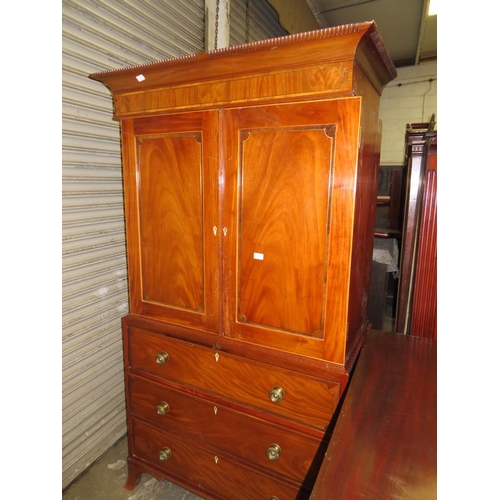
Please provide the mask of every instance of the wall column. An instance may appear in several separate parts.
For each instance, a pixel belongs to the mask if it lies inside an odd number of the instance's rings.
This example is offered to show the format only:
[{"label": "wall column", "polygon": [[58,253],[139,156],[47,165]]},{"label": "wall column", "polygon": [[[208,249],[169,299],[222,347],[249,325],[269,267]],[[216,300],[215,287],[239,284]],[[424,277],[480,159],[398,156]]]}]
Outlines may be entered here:
[{"label": "wall column", "polygon": [[[205,51],[224,48],[229,46],[229,28],[230,0],[205,0]],[[217,44],[216,41],[216,32],[217,34]]]}]

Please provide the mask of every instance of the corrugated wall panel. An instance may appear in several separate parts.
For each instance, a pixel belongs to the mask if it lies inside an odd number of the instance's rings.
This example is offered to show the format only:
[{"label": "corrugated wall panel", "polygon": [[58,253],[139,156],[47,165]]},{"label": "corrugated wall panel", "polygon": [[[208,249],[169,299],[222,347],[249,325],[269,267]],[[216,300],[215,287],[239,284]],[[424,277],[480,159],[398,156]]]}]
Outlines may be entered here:
[{"label": "corrugated wall panel", "polygon": [[[112,102],[110,93],[104,86],[87,78],[90,73],[196,53],[204,50],[204,0],[184,2],[153,0],[106,0],[64,0],[62,4],[62,159],[62,279],[62,357],[63,489],[126,432],[122,345],[120,320],[128,311],[128,301],[123,196],[119,128],[112,118]],[[280,36],[286,34],[279,24],[276,13],[265,0],[252,0],[251,41]],[[234,37],[233,45],[245,42],[245,0],[232,0],[231,8]]]},{"label": "corrugated wall panel", "polygon": [[[288,35],[288,33],[279,23],[278,15],[272,6],[265,0],[250,0],[250,9],[249,42],[251,42]],[[230,45],[236,45],[245,43],[246,31],[246,10],[247,0],[231,0],[230,13]]]},{"label": "corrugated wall panel", "polygon": [[121,1],[64,0],[62,6],[62,85],[62,212],[62,330],[63,335],[62,356],[63,489],[126,432],[121,319],[128,311],[128,296],[119,125],[112,120],[112,100],[109,91],[102,85],[89,79],[89,73],[199,52],[204,48],[204,1],[168,2],[151,0]]}]

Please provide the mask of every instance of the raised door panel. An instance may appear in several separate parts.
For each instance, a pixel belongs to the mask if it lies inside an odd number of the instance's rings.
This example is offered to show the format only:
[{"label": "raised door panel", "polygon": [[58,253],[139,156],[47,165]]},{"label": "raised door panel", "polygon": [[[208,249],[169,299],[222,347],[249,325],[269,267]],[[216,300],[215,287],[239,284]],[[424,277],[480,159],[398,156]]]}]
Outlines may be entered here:
[{"label": "raised door panel", "polygon": [[217,112],[201,112],[122,121],[125,175],[131,311],[185,326],[200,328],[216,333],[218,329],[218,235],[213,227],[218,225]]},{"label": "raised door panel", "polygon": [[[241,184],[239,194],[240,206],[238,212],[240,245],[238,259],[238,320],[318,338],[323,337],[323,315],[325,295],[322,286],[326,282],[327,260],[326,243],[328,230],[332,169],[331,153],[334,141],[334,127],[312,127],[297,127],[287,130],[257,130],[241,134]],[[317,168],[309,168],[308,158],[317,163]]]},{"label": "raised door panel", "polygon": [[224,219],[229,229],[223,244],[224,289],[226,310],[224,334],[237,339],[339,363],[344,362],[352,232],[360,111],[360,98],[349,98],[340,100],[290,105],[279,105],[231,110],[225,113],[223,124],[227,158],[225,168]]}]

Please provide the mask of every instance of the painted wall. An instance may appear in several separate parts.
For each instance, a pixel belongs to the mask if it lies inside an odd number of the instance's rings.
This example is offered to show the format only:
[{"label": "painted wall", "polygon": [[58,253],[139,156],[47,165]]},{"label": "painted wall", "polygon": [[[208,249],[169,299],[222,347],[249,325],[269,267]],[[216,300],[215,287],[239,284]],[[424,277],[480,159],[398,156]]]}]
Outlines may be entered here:
[{"label": "painted wall", "polygon": [[437,123],[437,62],[429,62],[422,65],[397,68],[398,77],[387,85],[383,91],[380,106],[380,118],[383,124],[382,135],[381,157],[380,164],[384,166],[391,166],[402,165],[404,161],[404,146],[406,126],[409,123],[420,123],[430,121],[433,112]]},{"label": "painted wall", "polygon": [[319,29],[318,24],[309,7],[305,0],[267,0],[279,14],[279,21],[282,27],[292,34],[310,31]]}]

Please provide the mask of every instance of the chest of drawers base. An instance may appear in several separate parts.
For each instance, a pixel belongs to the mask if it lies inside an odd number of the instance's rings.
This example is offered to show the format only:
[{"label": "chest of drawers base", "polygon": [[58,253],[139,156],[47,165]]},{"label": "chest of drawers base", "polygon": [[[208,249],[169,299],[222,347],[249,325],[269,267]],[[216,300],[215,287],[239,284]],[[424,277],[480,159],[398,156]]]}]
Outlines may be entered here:
[{"label": "chest of drawers base", "polygon": [[168,333],[168,326],[156,321],[154,331],[137,326],[132,314],[123,319],[129,446],[129,474],[126,488],[133,489],[142,473],[148,473],[160,480],[168,479],[205,498],[232,499],[293,499],[308,498],[325,452],[330,431],[329,426],[339,398],[339,383],[285,370],[268,364],[172,337]]},{"label": "chest of drawers base", "polygon": [[308,499],[311,493],[310,488],[250,467],[246,464],[231,457],[220,454],[217,450],[200,447],[193,443],[180,437],[161,433],[158,429],[143,422],[135,421],[133,424],[135,432],[133,436],[133,450],[141,456],[129,456],[128,461],[129,473],[126,488],[133,489],[142,473],[147,473],[159,480],[168,480],[206,499],[224,500],[229,499],[241,500],[268,499],[297,500]]}]

